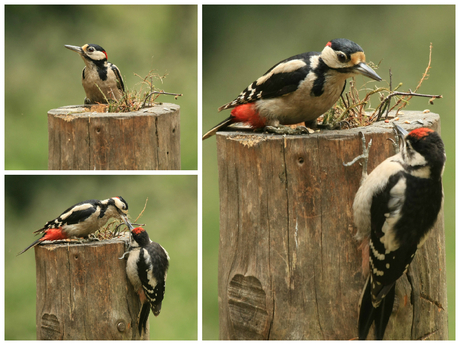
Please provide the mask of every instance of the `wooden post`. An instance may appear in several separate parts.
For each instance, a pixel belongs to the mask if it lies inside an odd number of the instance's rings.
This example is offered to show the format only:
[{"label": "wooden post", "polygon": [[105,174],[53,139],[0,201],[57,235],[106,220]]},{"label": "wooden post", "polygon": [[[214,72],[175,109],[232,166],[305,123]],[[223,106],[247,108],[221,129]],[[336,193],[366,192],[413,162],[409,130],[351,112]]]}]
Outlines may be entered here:
[{"label": "wooden post", "polygon": [[[140,340],[137,320],[140,309],[140,301],[126,275],[126,260],[119,259],[125,251],[125,244],[125,240],[119,239],[81,244],[50,244],[35,246],[37,291],[36,308],[37,340]],[[148,329],[142,339],[148,339],[149,333]]]},{"label": "wooden post", "polygon": [[104,113],[90,112],[84,106],[68,106],[50,110],[48,114],[49,152],[48,168],[54,170],[180,170],[180,125],[179,106],[171,103],[162,103],[136,112],[124,113]]},{"label": "wooden post", "polygon": [[[361,166],[344,167],[342,163],[347,162],[362,153],[360,131],[364,133],[367,141],[372,140],[368,172],[395,152],[387,139],[395,137],[391,124],[379,123],[368,127],[338,131],[329,131],[301,136],[286,136],[236,132],[218,132],[217,138],[220,194],[220,240],[218,281],[220,332],[220,339],[306,339],[311,340],[352,339],[357,337],[358,304],[365,280],[361,268],[361,251],[354,237],[356,230],[353,224],[352,205],[361,177]],[[419,250],[408,272],[397,282],[397,302],[385,335],[386,339],[447,339],[447,308],[443,216],[442,210],[437,223],[423,248]],[[426,126],[439,130],[439,115],[405,111],[402,120],[423,120]],[[406,125],[399,121],[407,130],[422,126],[417,124]]]}]

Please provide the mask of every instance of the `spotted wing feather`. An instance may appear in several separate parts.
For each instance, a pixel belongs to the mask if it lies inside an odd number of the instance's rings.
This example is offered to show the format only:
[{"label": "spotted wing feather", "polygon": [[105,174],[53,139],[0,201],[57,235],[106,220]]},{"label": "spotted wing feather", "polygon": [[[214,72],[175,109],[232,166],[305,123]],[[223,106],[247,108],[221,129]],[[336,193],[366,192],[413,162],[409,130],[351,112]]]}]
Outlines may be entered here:
[{"label": "spotted wing feather", "polygon": [[[48,229],[57,228],[67,224],[69,225],[76,224],[86,219],[94,213],[95,209],[94,205],[98,205],[99,201],[93,199],[80,202],[70,207],[63,212],[62,212],[60,216],[52,220],[47,222],[44,227],[40,229],[35,231],[34,233],[41,233]],[[70,210],[77,208],[79,209],[73,211],[72,213],[68,214]]]},{"label": "spotted wing feather", "polygon": [[310,62],[311,57],[321,54],[318,52],[310,52],[293,56],[278,63],[271,68],[260,78],[252,83],[234,100],[222,106],[218,110],[220,111],[238,106],[239,105],[256,101],[259,99],[265,99],[279,97],[295,91],[298,87],[301,81],[305,79],[311,69]]}]

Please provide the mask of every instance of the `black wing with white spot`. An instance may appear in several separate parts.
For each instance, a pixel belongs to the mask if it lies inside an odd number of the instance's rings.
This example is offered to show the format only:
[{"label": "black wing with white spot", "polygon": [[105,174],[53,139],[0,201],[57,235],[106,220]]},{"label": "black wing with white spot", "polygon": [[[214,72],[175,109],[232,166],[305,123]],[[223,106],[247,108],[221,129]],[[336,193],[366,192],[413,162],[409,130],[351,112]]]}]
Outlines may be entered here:
[{"label": "black wing with white spot", "polygon": [[82,201],[70,207],[63,212],[62,212],[60,216],[52,220],[47,222],[43,228],[35,231],[35,233],[43,231],[45,229],[58,228],[64,225],[69,225],[76,224],[83,221],[93,214],[96,210],[97,206],[101,204],[99,200],[92,199],[90,200]]},{"label": "black wing with white spot", "polygon": [[165,292],[166,273],[169,266],[168,255],[158,243],[152,242],[144,248],[141,248],[140,257],[138,263],[138,270],[140,279],[146,296],[150,303],[150,307],[156,317],[161,311],[161,307]]},{"label": "black wing with white spot", "polygon": [[219,111],[231,108],[243,104],[253,102],[259,99],[265,99],[279,97],[297,90],[301,81],[305,79],[311,69],[311,63],[310,59],[314,56],[321,54],[317,52],[310,52],[293,56],[278,63],[271,68],[261,77],[252,83],[244,90],[240,94],[235,100],[219,108]]}]

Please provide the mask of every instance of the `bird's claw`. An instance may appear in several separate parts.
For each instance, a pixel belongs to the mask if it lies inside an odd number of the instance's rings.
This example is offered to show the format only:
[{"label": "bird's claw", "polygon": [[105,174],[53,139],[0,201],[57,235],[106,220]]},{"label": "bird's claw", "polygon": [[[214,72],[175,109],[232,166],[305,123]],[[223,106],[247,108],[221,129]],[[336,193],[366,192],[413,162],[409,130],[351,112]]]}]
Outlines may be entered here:
[{"label": "bird's claw", "polygon": [[280,125],[276,127],[274,126],[265,126],[264,131],[271,133],[285,135],[295,135],[310,134],[310,132],[307,127],[303,126],[298,126],[294,128],[282,125]]},{"label": "bird's claw", "polygon": [[395,134],[395,139],[390,138],[386,139],[392,142],[392,145],[396,154],[399,153],[400,149],[399,144],[399,140],[400,140],[398,132],[395,126],[394,128],[393,126],[393,130]]},{"label": "bird's claw", "polygon": [[129,250],[123,254],[122,257],[118,258],[121,260],[124,259],[126,255],[129,255]]},{"label": "bird's claw", "polygon": [[362,149],[363,153],[360,155],[356,157],[351,161],[347,163],[343,162],[344,166],[348,167],[352,165],[358,161],[358,160],[363,159],[362,168],[362,175],[361,182],[366,178],[367,174],[367,167],[368,163],[369,153],[372,143],[372,138],[366,146],[366,140],[364,135],[361,131],[360,134],[362,142]]}]

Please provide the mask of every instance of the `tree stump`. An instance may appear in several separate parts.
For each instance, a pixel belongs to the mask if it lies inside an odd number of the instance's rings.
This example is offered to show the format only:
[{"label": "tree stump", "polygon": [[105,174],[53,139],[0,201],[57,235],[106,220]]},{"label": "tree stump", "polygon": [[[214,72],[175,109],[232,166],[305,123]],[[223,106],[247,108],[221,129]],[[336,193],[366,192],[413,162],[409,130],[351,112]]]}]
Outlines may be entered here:
[{"label": "tree stump", "polygon": [[89,112],[89,108],[81,106],[68,106],[50,110],[48,114],[49,149],[48,169],[54,170],[180,170],[180,125],[179,106],[171,103],[162,103],[136,112],[122,113],[107,113]]},{"label": "tree stump", "polygon": [[[217,137],[220,200],[220,238],[218,284],[220,328],[220,339],[307,339],[311,340],[352,339],[357,338],[358,304],[366,278],[363,274],[359,244],[354,238],[356,232],[353,221],[352,204],[360,183],[362,167],[358,164],[346,168],[342,165],[362,153],[360,132],[366,135],[366,141],[373,140],[368,167],[369,173],[386,158],[394,154],[393,147],[387,139],[395,137],[391,125],[382,122],[368,127],[337,131],[330,131],[300,136],[286,136],[236,132],[218,132]],[[447,339],[447,303],[443,219],[442,210],[435,227],[425,244],[418,252],[407,274],[400,278],[396,286],[397,301],[385,334],[385,339]],[[405,125],[402,120],[424,120],[424,126],[440,130],[439,115],[406,111],[398,123],[407,129],[422,127],[418,124]],[[369,338],[374,335],[371,327]]]},{"label": "tree stump", "polygon": [[125,241],[129,241],[127,236],[123,239],[119,239],[81,244],[53,244],[39,245],[35,247],[37,291],[36,314],[37,339],[42,340],[136,340],[149,338],[149,329],[141,339],[138,330],[138,314],[140,310],[140,301],[126,275],[126,259],[119,260],[125,251]]}]

